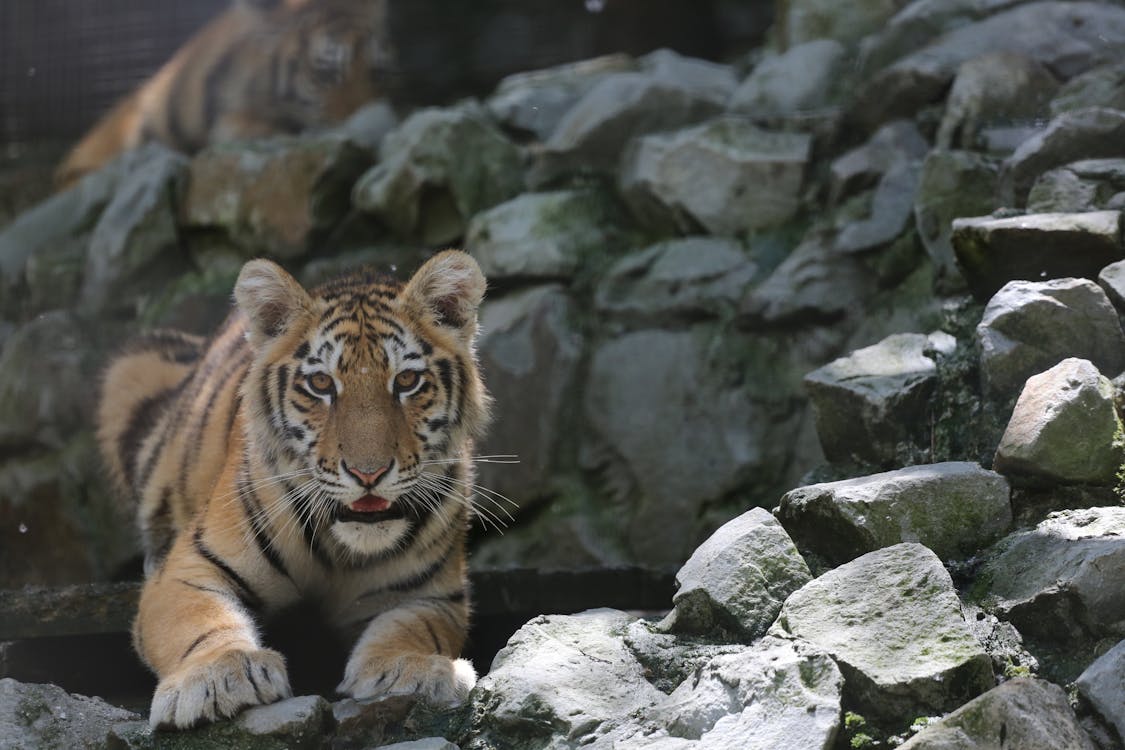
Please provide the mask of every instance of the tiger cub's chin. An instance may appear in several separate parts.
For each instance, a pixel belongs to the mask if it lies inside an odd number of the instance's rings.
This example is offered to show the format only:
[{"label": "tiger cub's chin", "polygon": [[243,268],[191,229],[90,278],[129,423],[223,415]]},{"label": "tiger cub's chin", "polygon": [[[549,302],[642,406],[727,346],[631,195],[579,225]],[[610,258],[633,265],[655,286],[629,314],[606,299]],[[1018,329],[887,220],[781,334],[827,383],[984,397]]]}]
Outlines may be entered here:
[{"label": "tiger cub's chin", "polygon": [[468,628],[469,601],[464,547],[472,502],[463,489],[472,482],[471,447],[487,425],[489,400],[476,366],[474,344],[485,280],[471,256],[447,250],[424,264],[406,283],[365,269],[308,291],[274,263],[258,259],[245,264],[234,290],[237,308],[209,341],[174,332],[151,333],[124,350],[106,370],[99,409],[99,444],[120,490],[135,499],[148,571],[133,629],[135,647],[159,678],[150,718],[152,726],[181,728],[233,715],[246,706],[274,701],[290,693],[283,657],[259,640],[259,617],[305,599],[317,602],[341,632],[359,632],[339,690],[359,698],[413,693],[439,704],[462,701],[476,680],[471,666],[459,656]]}]

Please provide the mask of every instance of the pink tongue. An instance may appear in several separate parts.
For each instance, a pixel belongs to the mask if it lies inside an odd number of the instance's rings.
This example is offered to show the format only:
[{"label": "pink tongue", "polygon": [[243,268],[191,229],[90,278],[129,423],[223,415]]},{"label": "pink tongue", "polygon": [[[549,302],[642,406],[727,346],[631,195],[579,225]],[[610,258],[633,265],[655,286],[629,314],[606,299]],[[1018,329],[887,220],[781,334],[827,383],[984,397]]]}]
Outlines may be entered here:
[{"label": "pink tongue", "polygon": [[350,505],[350,507],[353,511],[362,512],[374,512],[386,510],[389,506],[389,501],[381,497],[370,495],[365,495]]}]

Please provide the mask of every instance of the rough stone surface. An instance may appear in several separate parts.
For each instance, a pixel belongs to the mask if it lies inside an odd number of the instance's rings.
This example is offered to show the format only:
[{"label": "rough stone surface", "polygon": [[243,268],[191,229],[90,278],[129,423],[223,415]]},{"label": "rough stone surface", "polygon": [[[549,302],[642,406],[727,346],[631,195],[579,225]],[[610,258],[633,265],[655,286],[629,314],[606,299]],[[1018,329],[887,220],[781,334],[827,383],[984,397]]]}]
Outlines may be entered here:
[{"label": "rough stone surface", "polygon": [[730,235],[784,223],[797,212],[806,164],[810,157],[811,139],[808,135],[763,131],[745,120],[728,117],[675,133],[650,135],[640,139],[624,160],[620,180],[621,191],[634,213],[651,224],[668,226],[689,232],[697,226],[712,234]]},{"label": "rough stone surface", "polygon": [[380,149],[380,162],[361,176],[352,190],[352,199],[357,208],[376,215],[401,236],[416,239],[428,244],[438,244],[452,241],[464,233],[466,224],[472,216],[513,197],[524,187],[521,151],[497,130],[478,107],[467,106],[450,110],[427,109],[416,112],[383,139]]},{"label": "rough stone surface", "polygon": [[47,750],[51,748],[103,748],[106,736],[114,724],[141,719],[137,714],[112,706],[97,698],[73,695],[53,685],[26,684],[4,677],[0,682],[0,750]]},{"label": "rough stone surface", "polygon": [[935,267],[935,275],[954,288],[965,284],[956,263],[952,241],[952,222],[959,217],[985,215],[997,208],[994,195],[998,172],[998,163],[986,156],[968,151],[933,150],[924,160],[914,200],[915,225],[926,251]]},{"label": "rough stone surface", "polygon": [[830,201],[835,204],[843,199],[874,186],[891,170],[922,159],[929,149],[929,144],[913,122],[908,120],[897,120],[880,127],[863,145],[855,147],[833,160],[830,169]]},{"label": "rough stone surface", "polygon": [[827,38],[850,45],[855,44],[868,34],[878,30],[905,3],[901,0],[865,0],[844,6],[829,0],[789,0],[779,6],[782,16],[781,21],[786,48],[815,39]]},{"label": "rough stone surface", "polygon": [[1033,212],[1051,212],[1074,213],[1107,209],[1120,209],[1125,188],[1125,159],[1110,159],[1083,160],[1047,171],[1038,177],[1030,190],[1028,198],[1028,211]]},{"label": "rough stone surface", "polygon": [[[1003,164],[998,192],[1004,205],[1023,206],[1026,202],[1028,194],[1036,179],[1047,170],[1079,160],[1116,157],[1120,156],[1119,144],[1125,136],[1125,112],[1099,107],[1091,107],[1061,114],[1053,119],[1042,132],[1024,142]],[[1125,17],[1125,9],[1120,10]]]},{"label": "rough stone surface", "polygon": [[342,136],[329,134],[319,137],[285,138],[211,146],[191,160],[180,208],[180,221],[188,228],[223,231],[247,257],[266,252],[284,258],[297,258],[307,253],[329,228],[342,219],[347,210],[347,196],[353,182],[371,162],[371,154]]},{"label": "rough stone surface", "polygon": [[664,241],[624,257],[609,269],[595,290],[595,304],[599,310],[623,317],[663,322],[671,316],[721,315],[735,309],[759,270],[741,243],[733,239],[703,236],[697,236]]},{"label": "rough stone surface", "polygon": [[867,252],[885,248],[901,235],[912,222],[913,214],[913,200],[921,168],[921,161],[898,163],[883,175],[870,197],[870,205],[864,216],[841,227],[833,242],[833,250],[843,253],[854,253]]},{"label": "rough stone surface", "polygon": [[979,217],[954,219],[951,239],[959,264],[974,294],[980,299],[987,299],[1010,280],[1037,281],[1067,277],[1095,278],[1100,269],[1125,255],[1121,234],[1121,215],[1118,210],[1088,213],[1066,214],[1047,213],[1003,218]]},{"label": "rough stone surface", "polygon": [[1125,704],[1125,640],[1118,643],[1086,668],[1075,682],[1080,698],[1088,705],[1106,722],[1114,727],[1119,737],[1125,737],[1125,711],[1121,710]]},{"label": "rough stone surface", "polygon": [[[576,371],[583,349],[583,341],[570,322],[574,312],[572,300],[561,287],[552,285],[532,288],[484,305],[480,317],[481,334],[477,349],[486,382],[494,393],[505,395],[493,407],[494,420],[485,439],[477,444],[477,455],[517,455],[519,464],[479,463],[477,483],[524,506],[550,490],[545,478],[552,476],[558,467],[556,454],[569,410],[568,403]],[[489,496],[478,499],[488,511],[505,519],[516,511],[499,497]]]},{"label": "rough stone surface", "polygon": [[1013,747],[1022,750],[1096,750],[1078,722],[1062,688],[1051,683],[1029,678],[1015,678],[981,695],[940,720],[931,724],[901,746],[901,750],[984,750],[988,748]]},{"label": "rough stone surface", "polygon": [[767,58],[759,63],[733,94],[729,106],[732,111],[744,113],[758,120],[763,119],[805,117],[823,115],[835,105],[847,61],[847,51],[843,44],[833,39],[817,39],[790,48],[777,56]]},{"label": "rough stone surface", "polygon": [[1119,316],[1125,316],[1125,261],[1117,261],[1106,266],[1099,273],[1097,279],[1099,285],[1118,312]]},{"label": "rough stone surface", "polygon": [[296,744],[305,744],[324,733],[331,710],[329,703],[323,697],[310,695],[289,698],[272,704],[249,708],[238,716],[236,722],[239,727],[251,735],[279,735],[288,737]]},{"label": "rough stone surface", "polygon": [[804,379],[816,420],[817,431],[824,454],[831,461],[859,461],[880,465],[892,462],[898,454],[900,444],[920,438],[918,433],[927,405],[937,383],[936,353],[951,354],[955,343],[950,335],[938,332],[934,334],[895,334],[875,345],[857,350],[808,374]]},{"label": "rough stone surface", "polygon": [[469,224],[466,239],[466,249],[478,260],[485,275],[492,280],[511,278],[547,279],[568,277],[578,269],[586,256],[604,249],[615,241],[614,218],[606,197],[594,188],[525,194],[476,215]]},{"label": "rough stone surface", "polygon": [[696,550],[676,575],[678,590],[673,600],[674,609],[661,625],[670,632],[709,633],[717,624],[726,627],[749,641],[761,635],[772,625],[786,597],[812,579],[808,567],[784,529],[765,509],[755,508],[724,525]]},{"label": "rough stone surface", "polygon": [[1056,116],[1064,112],[1093,107],[1104,107],[1125,111],[1125,65],[1117,61],[1099,66],[1072,78],[1062,85],[1050,103],[1051,114]]},{"label": "rough stone surface", "polygon": [[373,750],[459,750],[458,746],[441,737],[434,737],[384,745],[380,745]]},{"label": "rough stone surface", "polygon": [[1065,484],[1114,485],[1119,467],[1125,459],[1125,448],[1121,437],[1122,425],[1115,408],[1113,385],[1088,360],[1069,358],[1042,373],[1028,378],[998,447],[994,463],[997,470],[1009,475],[1030,477]]},{"label": "rough stone surface", "polygon": [[1125,338],[1117,315],[1104,292],[1093,282],[1083,279],[1057,279],[1044,282],[1013,281],[1008,283],[988,302],[976,331],[981,349],[981,374],[983,391],[988,396],[1006,400],[1018,395],[1028,378],[1049,368],[1069,357],[1085,358],[1108,377],[1114,377],[1125,368]]},{"label": "rough stone surface", "polygon": [[909,467],[885,473],[793,489],[783,497],[776,515],[801,548],[811,550],[833,564],[846,562],[868,552],[904,542],[920,542],[945,561],[969,558],[1007,532],[1012,520],[1009,483],[1000,475],[963,461]]},{"label": "rough stone surface", "polygon": [[1118,583],[1125,572],[1125,507],[1101,507],[1054,512],[1032,530],[1015,533],[1001,541],[980,572],[977,584],[983,591],[982,605],[1014,624],[1025,637],[1041,641],[1050,640],[1063,641],[1074,647],[1083,640],[1125,636],[1125,592]]},{"label": "rough stone surface", "polygon": [[936,555],[920,544],[906,543],[875,551],[825,573],[790,596],[781,610],[775,629],[802,638],[827,651],[835,659],[845,677],[845,698],[860,713],[894,725],[908,725],[915,716],[950,711],[994,685],[990,661],[966,626],[952,581]]}]

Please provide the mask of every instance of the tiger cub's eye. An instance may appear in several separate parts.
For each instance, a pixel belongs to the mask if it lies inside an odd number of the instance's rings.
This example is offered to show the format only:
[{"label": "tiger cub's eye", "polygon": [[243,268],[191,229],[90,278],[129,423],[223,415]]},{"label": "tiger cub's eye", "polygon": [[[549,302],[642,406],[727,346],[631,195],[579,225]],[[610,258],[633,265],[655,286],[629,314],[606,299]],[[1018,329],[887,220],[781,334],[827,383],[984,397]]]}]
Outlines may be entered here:
[{"label": "tiger cub's eye", "polygon": [[325,372],[317,372],[308,376],[307,382],[312,391],[320,395],[334,395],[335,391],[335,384],[333,378]]},{"label": "tiger cub's eye", "polygon": [[414,370],[404,370],[397,374],[394,380],[394,386],[396,393],[403,393],[412,390],[419,382],[421,378],[421,372]]}]

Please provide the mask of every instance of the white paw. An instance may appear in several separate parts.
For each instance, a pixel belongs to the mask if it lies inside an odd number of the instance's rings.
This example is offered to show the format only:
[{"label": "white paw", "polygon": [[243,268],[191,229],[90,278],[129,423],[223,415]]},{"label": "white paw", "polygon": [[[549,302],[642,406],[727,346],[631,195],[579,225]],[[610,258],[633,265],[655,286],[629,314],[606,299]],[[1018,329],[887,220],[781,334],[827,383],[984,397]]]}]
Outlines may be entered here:
[{"label": "white paw", "polygon": [[154,728],[184,728],[233,716],[245,707],[270,703],[291,695],[284,659],[278,652],[267,649],[225,650],[209,660],[188,665],[161,680],[153,697],[150,714],[150,725]]},{"label": "white paw", "polygon": [[337,687],[337,691],[359,700],[396,695],[417,695],[436,705],[457,705],[463,703],[476,682],[477,676],[470,662],[464,659],[452,660],[445,656],[412,654],[401,656],[384,662],[368,664],[349,662],[344,681]]}]

